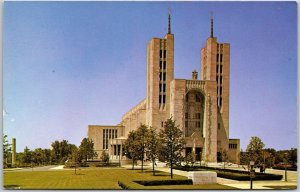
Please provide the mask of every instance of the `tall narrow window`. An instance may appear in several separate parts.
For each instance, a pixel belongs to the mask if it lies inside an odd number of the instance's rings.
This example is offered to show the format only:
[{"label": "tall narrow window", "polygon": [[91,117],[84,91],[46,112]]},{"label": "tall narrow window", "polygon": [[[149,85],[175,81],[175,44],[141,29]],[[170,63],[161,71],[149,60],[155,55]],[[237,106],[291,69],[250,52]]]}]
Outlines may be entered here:
[{"label": "tall narrow window", "polygon": [[162,73],[161,71],[159,77],[160,81],[162,81]]},{"label": "tall narrow window", "polygon": [[216,81],[218,85],[218,83],[219,77],[217,76],[216,75]]},{"label": "tall narrow window", "polygon": [[160,50],[160,58],[162,58],[162,50]]},{"label": "tall narrow window", "polygon": [[219,59],[219,54],[217,54],[216,56],[216,60],[218,63]]},{"label": "tall narrow window", "polygon": [[166,69],[166,61],[164,61],[163,64],[163,69]]},{"label": "tall narrow window", "polygon": [[163,87],[163,92],[166,92],[166,84],[164,82]]},{"label": "tall narrow window", "polygon": [[159,95],[159,103],[161,103],[162,95]]},{"label": "tall narrow window", "polygon": [[103,129],[103,149],[107,149],[105,147],[105,129]]},{"label": "tall narrow window", "polygon": [[166,81],[166,72],[164,72],[163,75],[163,81]]},{"label": "tall narrow window", "polygon": [[160,69],[162,69],[162,61],[160,61]]},{"label": "tall narrow window", "polygon": [[196,102],[201,102],[200,96],[197,94],[196,95]]},{"label": "tall narrow window", "polygon": [[159,87],[159,92],[162,92],[162,84],[160,82]]},{"label": "tall narrow window", "polygon": [[166,58],[166,50],[164,50],[164,58]]},{"label": "tall narrow window", "polygon": [[220,72],[222,75],[222,70],[223,66],[222,64],[220,67]]},{"label": "tall narrow window", "polygon": [[222,76],[220,76],[220,84],[222,84]]},{"label": "tall narrow window", "polygon": [[166,99],[166,95],[163,95],[163,103],[165,103]]},{"label": "tall narrow window", "polygon": [[219,69],[219,65],[217,65],[216,68],[216,73],[218,73]]},{"label": "tall narrow window", "polygon": [[185,113],[185,118],[188,119],[188,113]]},{"label": "tall narrow window", "polygon": [[222,64],[223,55],[224,54],[220,54],[220,61]]},{"label": "tall narrow window", "polygon": [[220,96],[222,96],[222,87],[220,87]]},{"label": "tall narrow window", "polygon": [[221,108],[222,106],[222,97],[220,97],[220,102],[219,100],[220,104],[219,102]]}]

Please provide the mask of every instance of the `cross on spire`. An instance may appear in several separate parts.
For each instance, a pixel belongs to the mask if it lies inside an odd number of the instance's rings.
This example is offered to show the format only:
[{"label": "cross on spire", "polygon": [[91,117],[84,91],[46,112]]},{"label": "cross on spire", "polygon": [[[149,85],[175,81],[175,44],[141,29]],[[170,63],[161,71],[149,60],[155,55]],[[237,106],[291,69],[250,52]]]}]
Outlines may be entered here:
[{"label": "cross on spire", "polygon": [[171,13],[170,8],[168,8],[168,34],[171,34],[171,15],[170,17]]},{"label": "cross on spire", "polygon": [[211,12],[210,19],[211,28],[210,33],[210,37],[213,38],[213,12]]}]

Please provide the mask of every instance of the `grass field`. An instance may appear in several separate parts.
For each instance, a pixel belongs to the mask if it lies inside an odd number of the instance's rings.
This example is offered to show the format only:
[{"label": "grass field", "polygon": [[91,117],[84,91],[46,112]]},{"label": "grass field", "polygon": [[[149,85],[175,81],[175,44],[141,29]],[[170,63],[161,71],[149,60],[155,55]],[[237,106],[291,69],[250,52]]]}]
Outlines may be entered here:
[{"label": "grass field", "polygon": [[[143,173],[139,170],[116,169],[96,168],[86,168],[78,171],[76,176],[73,170],[55,171],[49,171],[7,172],[3,173],[4,181],[4,187],[7,188],[30,189],[120,189],[122,188],[118,185],[118,181],[125,183],[132,189],[234,189],[234,188],[221,185],[217,184],[203,185],[179,185],[157,186],[146,186],[140,185],[132,181],[139,180],[162,180],[171,179],[168,173],[161,172],[157,173],[157,176],[152,176],[152,172],[149,170],[147,170]],[[186,179],[186,177],[174,175],[174,179]]]}]

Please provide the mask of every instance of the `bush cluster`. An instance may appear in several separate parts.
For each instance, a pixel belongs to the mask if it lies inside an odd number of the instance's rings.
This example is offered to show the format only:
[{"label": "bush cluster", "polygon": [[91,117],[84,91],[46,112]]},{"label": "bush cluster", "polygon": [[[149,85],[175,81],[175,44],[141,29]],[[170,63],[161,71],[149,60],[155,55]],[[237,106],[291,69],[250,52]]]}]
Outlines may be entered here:
[{"label": "bush cluster", "polygon": [[184,180],[149,180],[133,181],[135,182],[142,185],[146,186],[150,186],[167,185],[192,185],[193,183],[191,179],[186,179]]}]

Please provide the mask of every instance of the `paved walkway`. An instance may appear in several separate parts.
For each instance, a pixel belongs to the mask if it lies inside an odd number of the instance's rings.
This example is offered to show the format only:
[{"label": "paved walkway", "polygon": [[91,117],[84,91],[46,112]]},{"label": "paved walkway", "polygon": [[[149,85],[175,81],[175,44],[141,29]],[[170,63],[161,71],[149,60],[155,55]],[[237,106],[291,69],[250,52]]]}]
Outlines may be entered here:
[{"label": "paved walkway", "polygon": [[[287,171],[287,175],[288,181],[286,182],[284,177],[285,173],[285,171],[284,170],[280,170],[266,169],[266,173],[277,174],[283,175],[283,179],[280,181],[276,180],[266,181],[253,181],[253,186],[252,184],[253,189],[275,189],[276,187],[280,187],[280,189],[291,189],[288,187],[293,186],[297,187],[297,181],[298,175],[296,171]],[[217,177],[217,183],[233,187],[240,189],[250,189],[250,181],[239,181],[233,180]],[[187,177],[188,172],[179,170],[174,170],[173,168],[173,173],[179,175],[185,176]],[[166,172],[170,173],[170,168],[166,167],[155,167],[155,170]],[[128,168],[132,168],[132,166],[130,165],[125,165],[122,167]],[[243,168],[235,167],[237,168],[230,167],[230,169],[236,169],[243,170]],[[145,169],[152,169],[152,167],[148,166],[144,166]],[[141,168],[141,167],[142,166],[139,165],[135,166],[136,169]],[[260,171],[257,168],[256,172]]]}]

